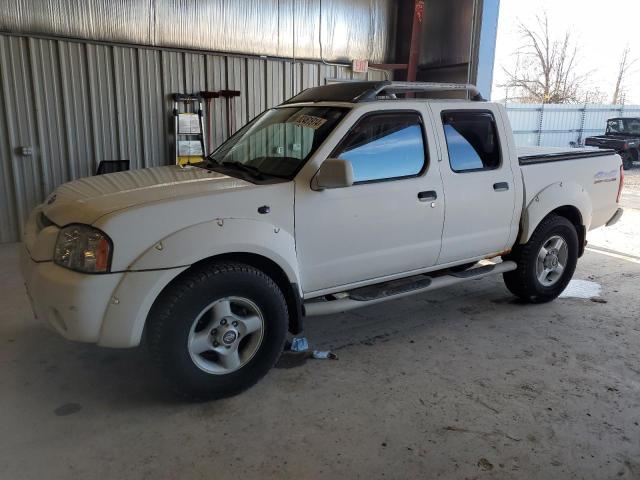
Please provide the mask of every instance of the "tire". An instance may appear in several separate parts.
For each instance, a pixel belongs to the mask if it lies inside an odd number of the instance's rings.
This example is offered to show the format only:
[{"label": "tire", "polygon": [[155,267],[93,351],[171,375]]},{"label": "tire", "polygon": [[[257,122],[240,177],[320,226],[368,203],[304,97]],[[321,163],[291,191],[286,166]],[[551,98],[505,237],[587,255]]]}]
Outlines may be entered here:
[{"label": "tire", "polygon": [[629,170],[633,168],[634,164],[634,158],[633,154],[629,151],[625,151],[620,153],[620,154],[622,161],[624,170]]},{"label": "tire", "polygon": [[[549,215],[540,223],[527,243],[523,245],[519,245],[504,259],[515,261],[518,265],[516,270],[502,274],[503,278],[508,289],[516,296],[529,303],[542,303],[551,301],[558,297],[566,287],[574,274],[578,258],[579,246],[578,236],[574,225],[566,218],[555,215]],[[554,267],[554,251],[559,252],[555,257],[557,263]],[[559,240],[563,242],[566,247],[566,256],[564,248]],[[560,272],[558,264],[564,267]],[[543,262],[539,264],[539,254]],[[545,246],[546,254],[541,250]],[[549,273],[545,274],[548,268]]]},{"label": "tire", "polygon": [[286,302],[280,289],[272,279],[260,270],[242,263],[225,262],[206,265],[188,272],[169,286],[152,307],[147,323],[149,348],[152,356],[166,378],[177,393],[191,400],[203,400],[227,397],[238,393],[252,386],[274,366],[283,350],[288,324],[288,314]]}]

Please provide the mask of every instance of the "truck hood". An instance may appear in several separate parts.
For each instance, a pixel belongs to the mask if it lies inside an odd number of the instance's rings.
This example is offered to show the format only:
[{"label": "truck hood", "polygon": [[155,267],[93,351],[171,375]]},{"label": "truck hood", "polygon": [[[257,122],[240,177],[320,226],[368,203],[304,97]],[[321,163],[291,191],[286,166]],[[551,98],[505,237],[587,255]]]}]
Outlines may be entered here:
[{"label": "truck hood", "polygon": [[202,195],[247,188],[256,188],[258,185],[213,171],[191,166],[183,168],[176,165],[166,166],[120,172],[84,178],[63,184],[48,197],[43,206],[42,211],[50,221],[60,226],[72,223],[80,223],[91,224],[104,215],[134,206],[173,198]]}]

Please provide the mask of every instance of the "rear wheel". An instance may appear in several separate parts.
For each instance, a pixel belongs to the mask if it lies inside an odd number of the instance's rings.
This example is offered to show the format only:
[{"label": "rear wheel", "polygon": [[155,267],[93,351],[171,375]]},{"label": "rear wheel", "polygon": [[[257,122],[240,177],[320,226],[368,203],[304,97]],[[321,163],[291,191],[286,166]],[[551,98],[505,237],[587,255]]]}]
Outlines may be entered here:
[{"label": "rear wheel", "polygon": [[518,265],[516,270],[503,274],[504,281],[508,289],[514,294],[527,302],[536,303],[541,303],[553,300],[564,290],[571,279],[576,267],[578,255],[578,237],[575,226],[566,218],[555,215],[550,215],[543,220],[536,229],[528,242],[523,245],[518,245],[506,259],[516,261]]},{"label": "rear wheel", "polygon": [[626,170],[633,168],[634,164],[634,158],[633,154],[629,151],[625,151],[620,153],[621,159],[622,159],[623,167]]},{"label": "rear wheel", "polygon": [[264,376],[276,362],[282,352],[286,336],[288,317],[286,303],[281,291],[272,279],[254,267],[236,262],[211,264],[197,269],[174,282],[153,307],[148,322],[149,344],[152,355],[164,374],[177,392],[192,399],[208,399],[230,396],[251,386]]}]

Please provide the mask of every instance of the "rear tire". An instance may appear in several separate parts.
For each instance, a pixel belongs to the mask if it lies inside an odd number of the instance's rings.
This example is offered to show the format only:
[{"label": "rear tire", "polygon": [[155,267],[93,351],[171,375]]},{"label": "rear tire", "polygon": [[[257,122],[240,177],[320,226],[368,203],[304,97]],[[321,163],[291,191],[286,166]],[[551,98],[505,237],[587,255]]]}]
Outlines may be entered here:
[{"label": "rear tire", "polygon": [[620,154],[622,161],[624,170],[629,170],[633,168],[634,164],[634,158],[633,154],[629,151],[625,151]]},{"label": "rear tire", "polygon": [[540,223],[527,243],[523,245],[517,245],[505,259],[515,261],[518,265],[517,270],[502,274],[507,287],[513,294],[530,303],[542,303],[551,301],[558,297],[566,287],[574,274],[578,258],[579,244],[578,237],[575,226],[566,218],[555,215],[549,215]]},{"label": "rear tire", "polygon": [[271,278],[261,271],[249,265],[233,262],[210,264],[194,269],[170,285],[153,306],[148,319],[148,339],[151,355],[175,391],[190,400],[202,400],[226,397],[236,394],[252,386],[270,370],[278,359],[283,349],[287,331],[288,317],[286,302],[280,289]]}]

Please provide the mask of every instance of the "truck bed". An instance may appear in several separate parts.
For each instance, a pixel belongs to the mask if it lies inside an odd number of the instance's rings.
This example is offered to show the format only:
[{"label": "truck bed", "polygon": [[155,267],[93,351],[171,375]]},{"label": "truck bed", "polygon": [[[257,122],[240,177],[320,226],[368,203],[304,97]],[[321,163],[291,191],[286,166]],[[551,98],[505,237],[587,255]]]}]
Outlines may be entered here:
[{"label": "truck bed", "polygon": [[544,147],[519,147],[517,150],[519,163],[524,166],[539,163],[581,159],[588,158],[611,155],[616,153],[615,150],[585,147],[587,148],[574,148]]},{"label": "truck bed", "polygon": [[[524,147],[517,150],[524,187],[524,206],[529,205],[542,190],[549,187],[550,183],[564,185],[567,204],[575,204],[581,199],[570,197],[576,192],[584,191],[591,208],[591,218],[584,219],[589,229],[604,225],[617,209],[616,199],[619,182],[620,158],[615,151],[592,148],[579,148],[573,149],[545,147],[541,148]],[[582,193],[576,193],[580,198]]]}]

